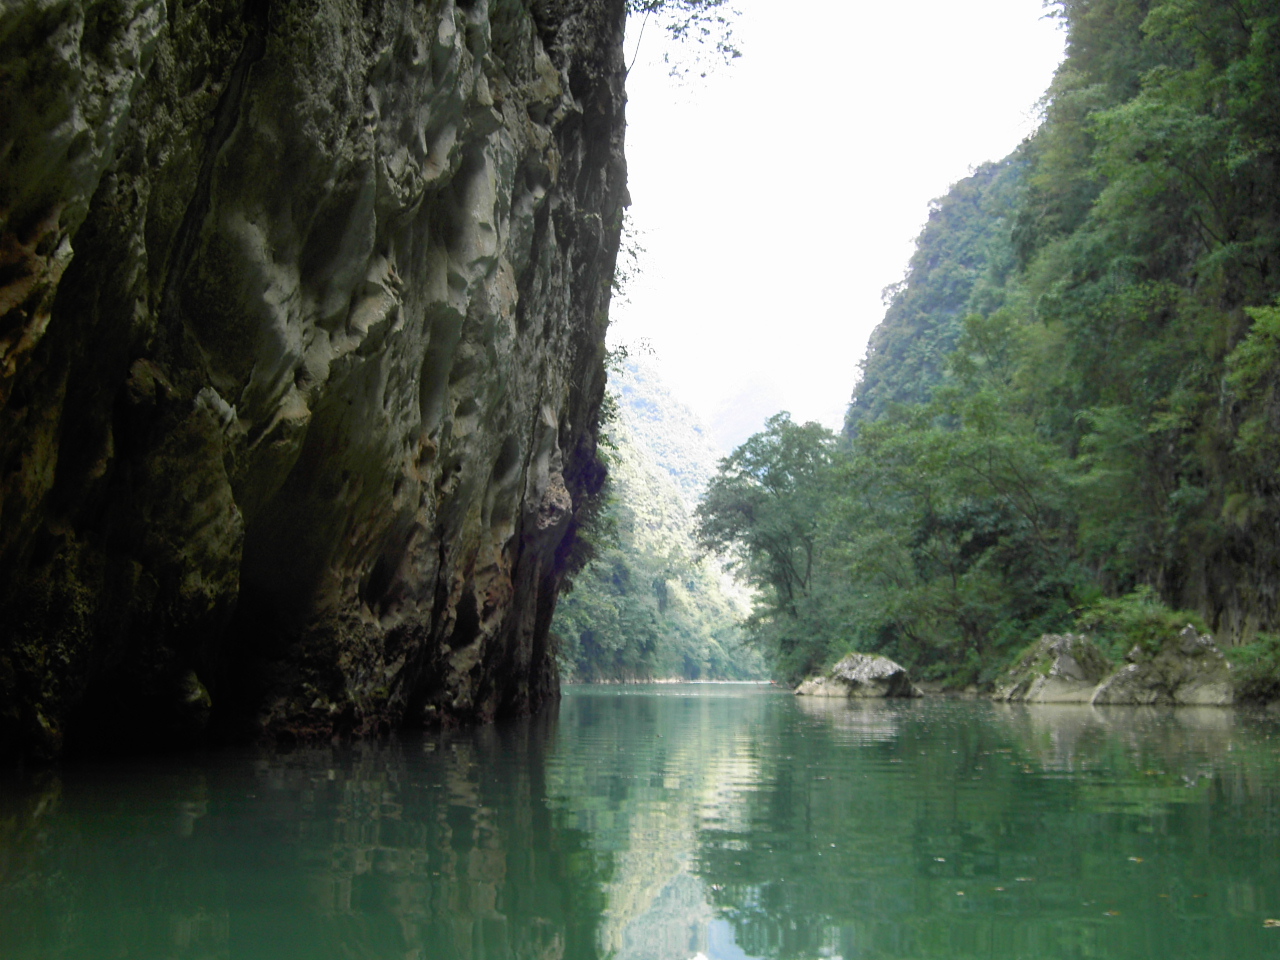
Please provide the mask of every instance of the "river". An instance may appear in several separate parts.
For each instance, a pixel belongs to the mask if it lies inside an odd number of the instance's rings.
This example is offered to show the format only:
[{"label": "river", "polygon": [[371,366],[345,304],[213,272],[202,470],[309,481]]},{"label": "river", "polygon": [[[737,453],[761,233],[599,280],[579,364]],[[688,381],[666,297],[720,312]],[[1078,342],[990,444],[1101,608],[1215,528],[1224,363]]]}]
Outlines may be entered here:
[{"label": "river", "polygon": [[286,751],[235,750],[180,757],[66,763],[55,771],[0,778],[0,956],[7,960],[141,958],[255,960],[569,960],[742,960],[747,957],[954,960],[958,958],[1238,959],[1280,957],[1280,717],[1223,710],[1008,706],[940,700],[856,704],[798,699],[777,688],[727,685],[570,688],[554,713],[477,730]]}]

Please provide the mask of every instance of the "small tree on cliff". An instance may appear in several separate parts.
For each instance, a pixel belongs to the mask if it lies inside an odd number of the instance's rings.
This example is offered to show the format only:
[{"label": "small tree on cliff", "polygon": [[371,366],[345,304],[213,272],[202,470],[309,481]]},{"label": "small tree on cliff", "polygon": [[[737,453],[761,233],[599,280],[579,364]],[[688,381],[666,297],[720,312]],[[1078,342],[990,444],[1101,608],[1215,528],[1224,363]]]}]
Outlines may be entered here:
[{"label": "small tree on cliff", "polygon": [[673,41],[691,51],[693,55],[691,63],[673,62],[669,56],[665,57],[674,76],[684,76],[696,68],[703,77],[714,62],[726,62],[741,56],[733,38],[733,21],[739,14],[727,0],[627,0],[628,16],[640,19],[633,64],[646,28],[651,20],[660,25]]}]

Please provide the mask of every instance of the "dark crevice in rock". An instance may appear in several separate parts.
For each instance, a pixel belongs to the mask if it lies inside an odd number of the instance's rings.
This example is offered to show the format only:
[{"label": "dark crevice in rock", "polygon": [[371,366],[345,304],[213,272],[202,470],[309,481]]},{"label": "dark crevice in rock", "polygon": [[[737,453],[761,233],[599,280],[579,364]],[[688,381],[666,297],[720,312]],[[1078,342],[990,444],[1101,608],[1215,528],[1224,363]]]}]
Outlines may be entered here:
[{"label": "dark crevice in rock", "polygon": [[250,71],[265,55],[271,0],[244,0],[243,17],[247,33],[214,113],[213,123],[203,153],[203,159],[190,200],[173,243],[160,310],[161,320],[171,322],[181,315],[180,300],[181,283],[196,247],[200,230],[209,210],[214,169],[221,151],[231,137],[239,121]]}]

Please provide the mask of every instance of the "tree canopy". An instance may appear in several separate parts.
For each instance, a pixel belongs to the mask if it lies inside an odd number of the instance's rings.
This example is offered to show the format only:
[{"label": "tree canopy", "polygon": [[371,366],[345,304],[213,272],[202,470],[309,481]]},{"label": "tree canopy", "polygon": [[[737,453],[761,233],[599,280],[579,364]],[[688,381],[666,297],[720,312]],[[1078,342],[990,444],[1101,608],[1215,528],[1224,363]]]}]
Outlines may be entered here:
[{"label": "tree canopy", "polygon": [[1262,0],[1064,0],[1053,8],[1068,30],[1067,55],[1046,97],[1044,123],[1012,156],[980,168],[934,204],[903,283],[887,290],[887,312],[871,341],[840,443],[815,425],[797,425],[781,414],[723,463],[699,512],[704,543],[737,549],[762,598],[749,627],[783,674],[793,676],[850,649],[886,652],[925,673],[959,683],[984,682],[1040,632],[1095,622],[1100,603],[1192,610],[1230,646],[1280,628],[1280,119],[1280,9]]}]

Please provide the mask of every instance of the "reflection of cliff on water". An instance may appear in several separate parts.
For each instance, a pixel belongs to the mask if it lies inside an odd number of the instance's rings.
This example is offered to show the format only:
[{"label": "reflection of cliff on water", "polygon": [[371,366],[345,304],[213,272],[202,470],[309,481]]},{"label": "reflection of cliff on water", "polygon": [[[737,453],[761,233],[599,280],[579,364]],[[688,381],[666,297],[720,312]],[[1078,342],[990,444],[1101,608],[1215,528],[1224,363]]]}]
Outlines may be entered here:
[{"label": "reflection of cliff on water", "polygon": [[393,958],[444,960],[595,958],[595,918],[600,910],[601,859],[588,851],[582,834],[565,828],[546,802],[541,756],[546,730],[527,723],[422,741],[311,749],[252,758],[219,756],[197,766],[175,761],[110,768],[72,767],[37,784],[0,784],[0,955],[10,960],[128,956],[179,958]]},{"label": "reflection of cliff on water", "polygon": [[0,780],[0,957],[11,960],[153,957],[169,960],[456,960],[659,960],[842,957],[846,960],[1063,958],[1226,960],[1274,955],[1277,933],[1262,922],[1280,915],[1280,770],[1276,719],[1225,711],[1063,708],[948,702],[812,704],[762,690],[668,687],[572,692],[554,718],[396,743],[64,767],[25,781]]}]

